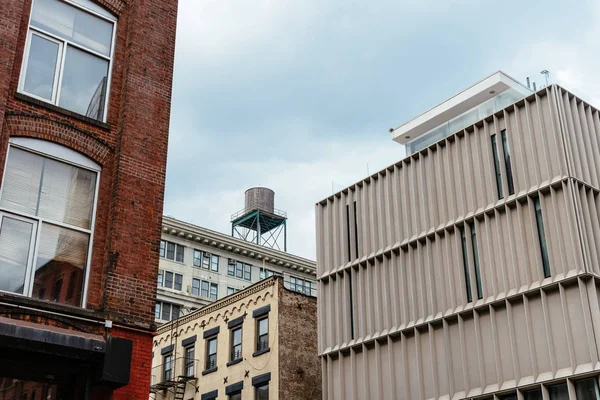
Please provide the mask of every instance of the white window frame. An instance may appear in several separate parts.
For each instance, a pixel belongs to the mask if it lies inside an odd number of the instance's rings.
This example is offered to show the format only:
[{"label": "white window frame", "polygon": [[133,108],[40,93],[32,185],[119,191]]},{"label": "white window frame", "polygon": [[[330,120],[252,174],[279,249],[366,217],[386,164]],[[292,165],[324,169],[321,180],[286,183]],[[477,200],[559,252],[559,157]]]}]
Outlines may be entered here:
[{"label": "white window frame", "polygon": [[[32,297],[34,279],[33,278],[33,265],[29,265],[37,256],[41,232],[40,227],[44,222],[50,224],[88,234],[89,238],[84,276],[81,308],[86,308],[87,303],[88,287],[92,255],[97,208],[99,186],[101,178],[101,166],[76,151],[55,143],[31,138],[10,138],[5,160],[4,171],[0,188],[0,199],[2,198],[9,156],[11,149],[16,148],[80,168],[90,170],[96,173],[96,183],[90,228],[86,229],[61,222],[21,212],[17,212],[0,206],[0,212],[7,214],[12,217],[17,216],[27,221],[35,223],[36,228],[34,244],[33,255],[28,263],[28,270],[22,296]],[[6,292],[17,295],[22,295],[14,292]]]},{"label": "white window frame", "polygon": [[[66,39],[56,36],[37,27],[31,26],[31,18],[33,13],[33,9],[36,0],[32,0],[28,24],[27,38],[23,54],[22,65],[19,78],[18,88],[18,92],[39,100],[43,102],[59,106],[60,92],[64,69],[64,63],[66,56],[65,45],[71,46],[77,49],[101,58],[108,61],[107,81],[105,97],[104,112],[101,122],[106,122],[107,116],[115,48],[117,25],[117,18],[107,11],[103,13],[85,6],[79,3],[75,0],[57,0],[101,19],[113,24],[110,53],[109,56],[102,54]],[[31,41],[31,37],[34,33],[43,38],[50,40],[59,44],[59,47],[53,86],[52,101],[47,99],[30,93],[25,91],[24,87],[30,51]],[[69,110],[77,114],[79,113]]]}]

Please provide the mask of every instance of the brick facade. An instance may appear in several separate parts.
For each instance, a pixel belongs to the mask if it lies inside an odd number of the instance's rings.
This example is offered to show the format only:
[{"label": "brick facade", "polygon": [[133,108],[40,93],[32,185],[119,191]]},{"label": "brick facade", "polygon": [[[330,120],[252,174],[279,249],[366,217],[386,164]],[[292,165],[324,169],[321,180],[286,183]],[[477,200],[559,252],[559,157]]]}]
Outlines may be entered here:
[{"label": "brick facade", "polygon": [[[62,314],[101,320],[111,319],[114,324],[109,334],[133,340],[133,354],[130,384],[114,392],[99,388],[92,390],[92,398],[147,398],[151,357],[151,345],[154,328],[154,309],[167,151],[177,7],[177,0],[94,0],[118,17],[106,124],[17,93],[17,89],[28,28],[31,0],[3,0],[0,9],[0,137],[0,178],[3,174],[9,138],[14,137],[30,137],[57,143],[77,151],[102,166],[99,185],[86,309],[66,307],[32,299],[25,300],[10,294],[0,293],[0,301],[4,303],[27,303],[29,308],[41,310],[51,309]],[[1,313],[15,318],[9,309]]]},{"label": "brick facade", "polygon": [[279,358],[279,399],[311,400],[322,398],[321,379],[321,366],[317,349],[317,333],[315,328],[317,324],[317,298],[292,292],[280,285],[279,290]]}]

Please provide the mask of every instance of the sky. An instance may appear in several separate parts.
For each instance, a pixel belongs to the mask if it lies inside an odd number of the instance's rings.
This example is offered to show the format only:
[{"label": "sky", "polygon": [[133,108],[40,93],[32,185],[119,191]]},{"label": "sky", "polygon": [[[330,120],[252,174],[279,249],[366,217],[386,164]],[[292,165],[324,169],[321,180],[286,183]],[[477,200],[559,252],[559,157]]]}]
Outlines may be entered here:
[{"label": "sky", "polygon": [[545,82],[540,70],[549,69],[551,82],[561,84],[600,107],[600,2],[596,0],[567,1],[406,0],[179,0],[178,21],[164,214],[224,233],[231,233],[230,215],[244,207],[244,191],[253,186],[265,186],[275,190],[275,207],[288,213],[288,251],[310,259],[315,259],[315,203],[404,157],[404,147],[391,140],[389,128],[398,126],[499,69],[523,82],[527,76],[540,85]]}]

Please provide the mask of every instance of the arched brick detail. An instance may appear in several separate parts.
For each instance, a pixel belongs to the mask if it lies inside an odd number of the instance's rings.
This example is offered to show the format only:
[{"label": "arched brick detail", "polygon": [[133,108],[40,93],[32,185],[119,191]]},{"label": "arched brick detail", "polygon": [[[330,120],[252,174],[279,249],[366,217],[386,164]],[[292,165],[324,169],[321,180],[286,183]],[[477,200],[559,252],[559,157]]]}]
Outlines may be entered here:
[{"label": "arched brick detail", "polygon": [[113,152],[113,147],[97,136],[68,123],[52,119],[44,116],[20,113],[7,113],[5,118],[4,131],[4,137],[31,137],[51,141],[60,144],[77,151],[90,158],[99,164],[104,165],[107,160],[108,155]]},{"label": "arched brick detail", "polygon": [[104,7],[110,11],[117,16],[120,16],[126,4],[127,3],[123,0],[92,0],[103,7]]}]

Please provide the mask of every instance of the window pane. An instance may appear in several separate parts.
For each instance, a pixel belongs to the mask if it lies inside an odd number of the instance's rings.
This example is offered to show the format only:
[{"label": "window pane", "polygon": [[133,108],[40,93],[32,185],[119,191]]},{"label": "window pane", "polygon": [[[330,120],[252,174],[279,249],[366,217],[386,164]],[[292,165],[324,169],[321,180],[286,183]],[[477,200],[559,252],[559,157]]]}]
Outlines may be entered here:
[{"label": "window pane", "polygon": [[524,400],[541,400],[543,399],[541,391],[541,389],[533,389],[535,390],[531,390],[524,392]]},{"label": "window pane", "polygon": [[576,397],[579,399],[600,400],[600,395],[598,385],[598,377],[586,379],[580,380],[575,382]]},{"label": "window pane", "polygon": [[161,319],[164,320],[168,321],[170,320],[171,310],[171,305],[167,303],[162,303],[162,312]]},{"label": "window pane", "polygon": [[42,174],[43,158],[38,155],[10,146],[2,191],[2,197],[0,204],[4,208],[33,215],[36,215]]},{"label": "window pane", "polygon": [[31,37],[30,48],[27,62],[27,66],[23,88],[25,92],[47,99],[51,102],[55,80],[56,66],[60,47],[58,43],[49,40],[32,33]]},{"label": "window pane", "polygon": [[230,295],[234,293],[235,292],[233,288],[229,287],[227,287],[227,295]]},{"label": "window pane", "polygon": [[99,120],[103,120],[108,70],[108,61],[75,48],[71,46],[67,46],[66,54],[62,79],[59,106],[83,115]]},{"label": "window pane", "polygon": [[267,384],[256,388],[256,399],[259,400],[269,400],[269,387],[268,382]]},{"label": "window pane", "polygon": [[[33,297],[39,297],[41,293],[47,293],[51,298],[60,303],[80,306],[82,297],[84,273],[88,249],[89,235],[84,233],[44,223],[41,230],[34,281]],[[66,277],[74,274],[74,278],[68,281],[73,287],[63,283],[60,293],[52,293],[55,282],[62,277]],[[66,294],[70,292],[75,293],[71,298]]]},{"label": "window pane", "polygon": [[180,314],[180,306],[178,305],[173,304],[172,307],[172,315],[171,319],[173,320],[179,318]]},{"label": "window pane", "polygon": [[540,200],[538,196],[534,200],[535,213],[539,244],[544,272],[544,276],[547,278],[551,276],[547,245],[546,237],[545,233]]},{"label": "window pane", "polygon": [[167,242],[167,253],[166,258],[172,260],[174,260],[175,256],[175,244],[170,242]]},{"label": "window pane", "polygon": [[235,263],[231,263],[231,261],[228,265],[228,275],[233,276],[235,275]]},{"label": "window pane", "polygon": [[157,282],[157,284],[159,287],[163,285],[163,271],[161,270],[159,270]]},{"label": "window pane", "polygon": [[265,318],[259,321],[259,323],[258,332],[259,330],[259,335],[262,335],[268,333],[268,318]]},{"label": "window pane", "polygon": [[241,278],[243,277],[243,264],[239,262],[237,262],[236,265],[236,277]]},{"label": "window pane", "polygon": [[174,289],[177,290],[182,290],[182,275],[178,274],[175,274],[175,280]]},{"label": "window pane", "polygon": [[160,243],[160,257],[165,257],[165,249],[166,245],[165,241],[161,240]]},{"label": "window pane", "polygon": [[562,383],[564,384],[560,384],[549,386],[548,389],[550,400],[569,400],[568,388],[566,383]]},{"label": "window pane", "polygon": [[91,227],[92,215],[96,182],[96,173],[51,159],[44,158],[43,169],[42,187],[40,193],[38,215],[42,217],[87,229]]},{"label": "window pane", "polygon": [[173,286],[173,274],[174,273],[166,271],[168,272],[165,272],[164,285],[164,286],[168,288],[172,288]]},{"label": "window pane", "polygon": [[35,0],[31,18],[31,25],[100,53],[108,56],[110,53],[113,24],[105,20],[83,11],[58,0]]},{"label": "window pane", "polygon": [[214,255],[211,258],[211,270],[214,271],[218,272],[218,269],[219,257]]},{"label": "window pane", "polygon": [[177,245],[176,248],[176,261],[181,262],[185,261],[184,260],[184,247],[179,245]]},{"label": "window pane", "polygon": [[23,294],[25,274],[29,258],[30,246],[34,225],[32,223],[11,218],[3,215],[0,228],[0,277],[0,290]]},{"label": "window pane", "polygon": [[197,250],[194,250],[194,254],[193,265],[196,266],[200,266],[201,262],[201,252]]},{"label": "window pane", "polygon": [[213,355],[216,354],[217,348],[217,341],[215,337],[214,339],[210,339],[208,342],[208,351],[209,355]]},{"label": "window pane", "polygon": [[242,339],[242,331],[241,329],[237,329],[233,331],[233,344],[236,345],[240,344]]},{"label": "window pane", "polygon": [[210,297],[211,299],[216,300],[218,296],[218,288],[216,284],[211,284],[210,291]]},{"label": "window pane", "polygon": [[202,285],[201,294],[203,297],[209,297],[209,283],[205,281],[202,281]]},{"label": "window pane", "polygon": [[244,279],[249,280],[251,280],[251,266],[247,264],[244,264]]},{"label": "window pane", "polygon": [[161,303],[158,303],[157,301],[155,308],[155,319],[160,319],[161,313]]},{"label": "window pane", "polygon": [[229,400],[240,400],[242,399],[241,394],[239,391],[238,393],[230,394],[229,396]]}]

